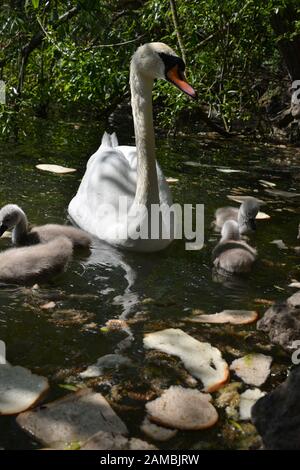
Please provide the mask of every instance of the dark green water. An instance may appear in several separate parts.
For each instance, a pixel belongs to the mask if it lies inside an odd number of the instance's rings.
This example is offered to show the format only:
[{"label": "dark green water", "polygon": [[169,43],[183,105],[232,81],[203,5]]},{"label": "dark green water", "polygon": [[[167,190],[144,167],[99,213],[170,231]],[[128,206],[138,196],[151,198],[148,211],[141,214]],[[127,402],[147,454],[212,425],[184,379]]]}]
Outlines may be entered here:
[{"label": "dark green water", "polygon": [[[51,386],[47,401],[67,393],[59,384],[80,382],[77,374],[103,355],[115,352],[118,344],[126,335],[101,331],[107,320],[126,316],[133,319],[137,313],[144,312],[144,318],[130,326],[135,339],[125,354],[133,360],[133,367],[94,381],[94,386],[111,398],[111,386],[119,385],[124,391],[124,397],[115,408],[128,426],[132,435],[140,437],[139,427],[144,415],[144,402],[130,398],[128,390],[141,392],[153,378],[159,378],[159,367],[147,363],[142,344],[143,333],[172,326],[179,327],[199,340],[207,340],[220,348],[227,362],[234,360],[233,349],[243,354],[262,350],[261,345],[268,346],[267,338],[256,333],[254,324],[248,327],[209,326],[185,323],[181,320],[195,308],[213,313],[226,309],[257,309],[261,315],[268,307],[256,299],[274,300],[287,297],[294,291],[287,286],[293,278],[300,279],[297,256],[291,247],[297,245],[298,207],[299,199],[277,197],[267,193],[260,179],[276,183],[276,189],[300,193],[300,166],[295,149],[251,144],[239,140],[227,141],[199,136],[171,139],[157,138],[157,157],[166,175],[178,178],[179,182],[172,185],[174,201],[181,203],[205,203],[205,247],[199,252],[185,252],[183,241],[175,242],[165,253],[146,255],[122,253],[101,243],[97,244],[88,258],[77,254],[65,274],[34,292],[29,288],[0,287],[0,338],[6,342],[8,361],[16,365],[21,365],[49,378]],[[100,144],[102,128],[95,126],[37,122],[24,144],[3,144],[0,149],[0,204],[17,203],[24,209],[32,223],[41,224],[50,222],[63,223],[67,221],[67,205],[76,191],[88,158]],[[272,219],[259,222],[257,233],[249,241],[258,248],[259,260],[249,279],[245,281],[221,283],[212,279],[211,252],[218,238],[211,227],[214,212],[217,207],[230,204],[226,196],[235,193],[256,195],[267,202],[263,209]],[[164,447],[170,448],[216,448],[239,447],[243,432],[231,426],[228,438],[228,423],[220,410],[220,423],[207,432],[181,433]],[[41,447],[17,427],[14,417],[0,417],[0,447],[11,449]],[[271,350],[274,360],[273,375],[262,388],[268,390],[284,377],[286,368],[290,365],[289,358]],[[34,166],[39,163],[55,163],[77,168],[77,173],[61,176],[38,171]],[[161,375],[169,375],[169,383],[182,383],[176,374],[172,377],[172,369],[161,366]],[[291,249],[282,250],[270,242],[281,238]],[[215,170],[223,166],[244,171],[240,173],[222,173]],[[56,301],[56,309],[49,311],[39,307],[50,300]],[[64,320],[72,310],[78,317],[60,322],[59,309]],[[3,239],[0,243],[2,250],[9,246],[9,240]],[[131,144],[125,136],[119,135],[120,143]],[[185,162],[198,162],[201,166],[189,166]],[[287,158],[291,160],[288,165],[284,163]]]}]

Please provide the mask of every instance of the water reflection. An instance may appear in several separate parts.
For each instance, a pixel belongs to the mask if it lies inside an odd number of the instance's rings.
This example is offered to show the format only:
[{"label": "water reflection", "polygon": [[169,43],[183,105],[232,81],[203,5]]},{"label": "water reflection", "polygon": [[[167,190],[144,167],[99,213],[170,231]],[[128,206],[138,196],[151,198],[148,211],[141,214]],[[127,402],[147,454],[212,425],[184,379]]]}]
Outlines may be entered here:
[{"label": "water reflection", "polygon": [[[116,268],[121,268],[123,271],[123,276],[126,284],[122,292],[113,297],[113,303],[116,305],[121,307],[120,319],[126,319],[130,313],[139,301],[139,297],[137,293],[134,289],[137,273],[135,269],[126,259],[126,254],[102,241],[94,239],[89,258],[84,262],[82,263],[84,267],[103,268],[106,270],[110,270]],[[100,293],[109,293],[116,290],[108,287],[105,287]],[[107,285],[113,285],[110,281]]]}]

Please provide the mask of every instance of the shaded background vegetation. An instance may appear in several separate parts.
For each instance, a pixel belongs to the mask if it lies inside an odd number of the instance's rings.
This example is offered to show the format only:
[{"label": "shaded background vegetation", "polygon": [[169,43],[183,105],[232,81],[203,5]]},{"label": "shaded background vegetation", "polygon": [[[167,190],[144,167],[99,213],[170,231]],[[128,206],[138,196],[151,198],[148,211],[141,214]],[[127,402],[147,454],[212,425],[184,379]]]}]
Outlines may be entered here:
[{"label": "shaded background vegetation", "polygon": [[155,84],[154,101],[157,107],[158,125],[173,130],[183,125],[187,111],[195,123],[206,117],[218,122],[226,131],[254,131],[264,136],[274,134],[274,122],[284,128],[297,118],[297,112],[291,114],[290,101],[292,80],[300,79],[300,25],[299,16],[300,6],[298,0],[183,0],[80,0],[2,0],[0,10],[0,78],[6,82],[7,100],[6,105],[0,105],[0,133],[2,137],[26,135],[24,123],[33,118],[67,118],[104,121],[120,104],[129,101],[128,68],[130,57],[138,45],[150,41],[165,41],[187,59],[189,80],[199,92],[199,101],[194,103],[164,82]]}]

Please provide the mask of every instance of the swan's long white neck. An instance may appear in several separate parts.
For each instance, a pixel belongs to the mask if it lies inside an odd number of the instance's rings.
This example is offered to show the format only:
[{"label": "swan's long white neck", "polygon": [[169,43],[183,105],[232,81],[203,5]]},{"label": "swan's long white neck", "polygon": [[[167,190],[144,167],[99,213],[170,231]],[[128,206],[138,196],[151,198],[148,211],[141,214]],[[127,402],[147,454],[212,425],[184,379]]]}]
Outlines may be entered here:
[{"label": "swan's long white neck", "polygon": [[155,142],[153,122],[152,101],[152,96],[153,80],[140,74],[136,68],[134,60],[131,65],[130,72],[131,101],[132,107],[137,154],[137,184],[134,205],[144,205],[149,209],[151,204],[155,204],[159,203],[159,193],[156,166],[155,153]]}]

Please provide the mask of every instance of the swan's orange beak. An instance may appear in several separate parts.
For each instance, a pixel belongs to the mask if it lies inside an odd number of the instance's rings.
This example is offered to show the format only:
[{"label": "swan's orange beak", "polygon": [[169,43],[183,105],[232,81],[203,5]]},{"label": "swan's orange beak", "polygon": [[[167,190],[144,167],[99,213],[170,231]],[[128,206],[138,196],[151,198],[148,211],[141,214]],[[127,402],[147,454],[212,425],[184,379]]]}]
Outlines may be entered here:
[{"label": "swan's orange beak", "polygon": [[196,92],[186,81],[184,73],[178,69],[178,65],[176,64],[175,66],[170,69],[167,73],[167,79],[176,86],[182,91],[194,99],[198,96]]}]

